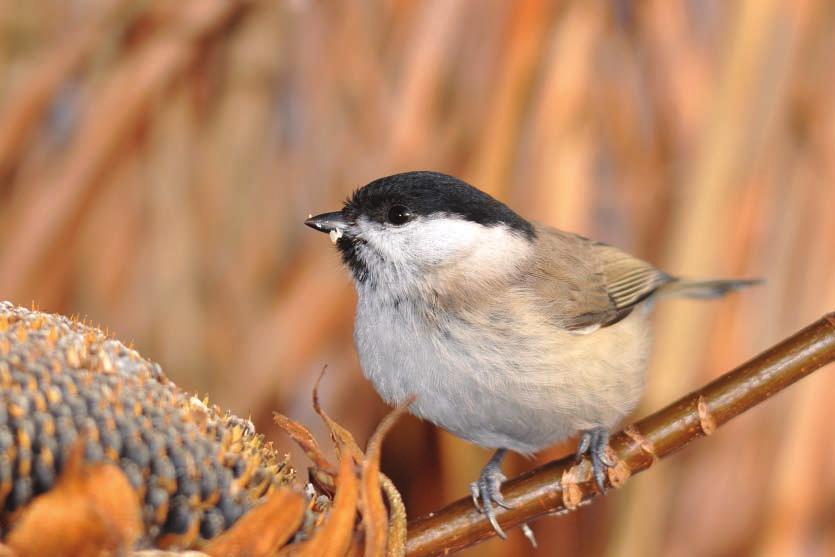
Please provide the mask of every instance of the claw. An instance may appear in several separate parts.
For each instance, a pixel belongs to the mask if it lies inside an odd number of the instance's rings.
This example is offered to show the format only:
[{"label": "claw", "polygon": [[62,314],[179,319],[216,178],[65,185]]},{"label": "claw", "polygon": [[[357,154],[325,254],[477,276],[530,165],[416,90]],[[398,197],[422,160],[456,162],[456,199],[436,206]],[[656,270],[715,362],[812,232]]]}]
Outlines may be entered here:
[{"label": "claw", "polygon": [[512,509],[513,506],[505,502],[503,494],[502,494],[497,487],[496,490],[491,492],[493,501],[495,503],[499,506],[507,510]]},{"label": "claw", "polygon": [[576,458],[578,462],[585,456],[588,455],[591,461],[594,480],[601,494],[605,492],[606,470],[616,465],[615,461],[606,451],[608,445],[609,433],[604,427],[598,427],[582,432],[577,451]]},{"label": "claw", "polygon": [[584,456],[589,450],[591,444],[592,434],[590,431],[584,431],[581,435],[578,446],[575,459],[578,464],[582,460]]},{"label": "claw", "polygon": [[606,450],[607,445],[604,445],[600,459],[607,468],[611,468],[617,465],[617,460],[609,454]]},{"label": "claw", "polygon": [[482,508],[480,501],[479,502],[480,496],[480,491],[479,486],[477,481],[470,484],[470,490],[474,507],[481,512]]},{"label": "claw", "polygon": [[499,449],[488,462],[483,469],[478,480],[470,485],[470,489],[474,505],[480,512],[486,516],[497,535],[502,539],[506,539],[506,534],[497,521],[494,504],[506,509],[513,507],[506,503],[500,490],[501,484],[506,478],[500,471],[500,465],[505,453],[505,449]]},{"label": "claw", "polygon": [[496,518],[493,503],[503,505],[498,501],[501,497],[500,493],[491,489],[490,481],[483,472],[479,480],[472,483],[470,487],[473,498],[474,504],[479,511],[486,516],[497,535],[503,539],[506,539],[506,534],[500,526]]}]

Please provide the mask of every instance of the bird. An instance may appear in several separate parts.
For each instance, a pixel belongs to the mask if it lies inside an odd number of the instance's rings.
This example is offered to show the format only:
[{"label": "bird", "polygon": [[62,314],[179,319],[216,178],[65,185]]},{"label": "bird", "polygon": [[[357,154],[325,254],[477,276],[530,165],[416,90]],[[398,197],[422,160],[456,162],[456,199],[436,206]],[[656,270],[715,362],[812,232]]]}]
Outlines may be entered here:
[{"label": "bird", "polygon": [[340,210],[307,217],[305,224],[330,236],[352,276],[357,294],[353,339],[364,375],[388,404],[399,405],[411,400],[408,411],[467,441],[495,451],[470,488],[474,503],[501,537],[505,537],[496,517],[496,506],[507,506],[501,491],[501,463],[508,451],[528,455],[578,435],[577,459],[589,458],[597,488],[604,493],[606,470],[615,464],[607,452],[610,431],[635,409],[643,393],[651,345],[650,311],[656,299],[667,297],[715,298],[754,284],[757,280],[686,280],[674,276],[615,247],[523,218],[502,202],[456,177],[432,171],[409,171],[377,179],[354,191]]}]

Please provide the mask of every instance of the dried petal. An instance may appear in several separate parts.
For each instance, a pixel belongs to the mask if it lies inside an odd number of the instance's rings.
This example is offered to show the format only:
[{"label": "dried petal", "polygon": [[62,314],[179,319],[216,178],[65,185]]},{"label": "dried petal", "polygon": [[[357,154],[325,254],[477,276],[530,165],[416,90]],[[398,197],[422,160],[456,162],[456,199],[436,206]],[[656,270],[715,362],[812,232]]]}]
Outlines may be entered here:
[{"label": "dried petal", "polygon": [[21,517],[7,539],[8,545],[18,557],[95,556],[129,550],[141,533],[141,518],[139,500],[128,480],[118,467],[108,464],[87,465],[82,462],[83,444],[77,443],[67,464],[54,489],[35,499],[23,512]]},{"label": "dried petal", "polygon": [[298,553],[294,551],[290,554],[302,557],[341,557],[345,555],[353,538],[354,526],[356,519],[359,486],[352,459],[346,455],[342,458],[336,482],[337,487],[333,505],[324,524],[309,541],[305,543]]},{"label": "dried petal", "polygon": [[313,390],[313,406],[318,415],[322,418],[329,430],[333,441],[336,447],[339,458],[346,452],[352,456],[357,464],[361,463],[364,459],[364,455],[350,432],[327,415],[320,405],[318,394],[318,389],[327,367],[324,367],[321,372],[317,380]]},{"label": "dried petal", "polygon": [[238,520],[231,529],[213,540],[203,548],[203,552],[212,557],[242,556],[251,557],[269,557],[282,547],[299,528],[303,520],[306,506],[304,497],[295,491],[285,488],[277,488],[264,503],[250,511]]},{"label": "dried petal", "polygon": [[404,557],[407,538],[407,516],[406,509],[401,496],[394,485],[390,478],[380,473],[382,489],[386,496],[390,512],[390,521],[388,533],[386,553],[387,557]]},{"label": "dried petal", "polygon": [[410,399],[407,403],[399,406],[385,417],[372,436],[368,444],[366,459],[363,464],[361,487],[362,511],[365,530],[365,557],[384,557],[387,553],[387,542],[388,520],[387,512],[382,499],[380,473],[379,469],[382,443],[384,437],[406,410],[413,399]]},{"label": "dried petal", "polygon": [[327,471],[334,472],[337,468],[331,464],[319,446],[311,432],[303,425],[275,411],[274,416],[274,422],[295,441],[313,463],[319,468]]}]

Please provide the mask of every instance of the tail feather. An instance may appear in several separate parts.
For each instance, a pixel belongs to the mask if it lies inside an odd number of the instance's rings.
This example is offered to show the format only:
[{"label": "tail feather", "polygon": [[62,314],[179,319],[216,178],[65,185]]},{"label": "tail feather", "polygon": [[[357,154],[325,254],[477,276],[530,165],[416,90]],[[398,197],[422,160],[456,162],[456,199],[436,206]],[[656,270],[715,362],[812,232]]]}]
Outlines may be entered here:
[{"label": "tail feather", "polygon": [[679,279],[664,285],[658,291],[658,295],[664,297],[680,297],[704,299],[709,299],[721,297],[731,292],[752,286],[760,284],[765,281],[761,279],[721,280],[683,280]]}]

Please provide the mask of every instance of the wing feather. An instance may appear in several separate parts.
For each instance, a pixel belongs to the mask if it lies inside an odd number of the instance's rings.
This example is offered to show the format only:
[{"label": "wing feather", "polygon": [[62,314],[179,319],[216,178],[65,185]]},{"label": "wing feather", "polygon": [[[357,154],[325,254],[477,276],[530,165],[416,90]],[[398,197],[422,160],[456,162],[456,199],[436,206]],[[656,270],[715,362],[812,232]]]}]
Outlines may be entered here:
[{"label": "wing feather", "polygon": [[644,300],[651,295],[660,287],[674,280],[671,276],[646,262],[607,245],[597,243],[593,248],[596,257],[600,260],[607,290],[615,306],[620,310],[630,308]]},{"label": "wing feather", "polygon": [[636,305],[650,296],[661,286],[676,279],[645,262],[608,245],[594,242],[586,238],[539,225],[537,229],[537,249],[532,268],[527,274],[530,286],[540,303],[549,308],[553,321],[563,328],[581,333],[587,333],[616,323],[629,314]]}]

